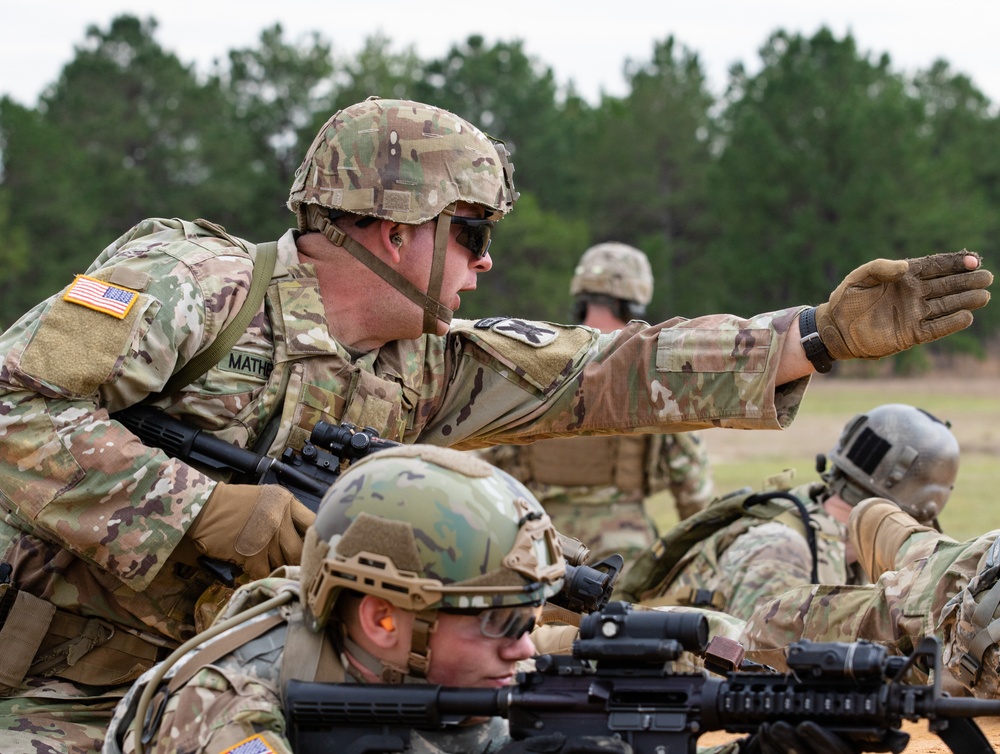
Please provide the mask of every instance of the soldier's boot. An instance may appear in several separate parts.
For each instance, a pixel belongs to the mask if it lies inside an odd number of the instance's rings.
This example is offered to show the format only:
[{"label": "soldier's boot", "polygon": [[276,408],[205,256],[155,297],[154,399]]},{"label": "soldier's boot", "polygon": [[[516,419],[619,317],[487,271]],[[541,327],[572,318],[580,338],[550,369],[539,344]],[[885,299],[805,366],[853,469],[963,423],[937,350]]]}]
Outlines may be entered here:
[{"label": "soldier's boot", "polygon": [[935,529],[921,524],[894,503],[881,498],[871,498],[861,502],[852,512],[848,524],[849,534],[855,548],[859,562],[871,581],[876,581],[883,572],[898,569],[897,561],[904,544],[914,535],[928,532],[939,535]]}]

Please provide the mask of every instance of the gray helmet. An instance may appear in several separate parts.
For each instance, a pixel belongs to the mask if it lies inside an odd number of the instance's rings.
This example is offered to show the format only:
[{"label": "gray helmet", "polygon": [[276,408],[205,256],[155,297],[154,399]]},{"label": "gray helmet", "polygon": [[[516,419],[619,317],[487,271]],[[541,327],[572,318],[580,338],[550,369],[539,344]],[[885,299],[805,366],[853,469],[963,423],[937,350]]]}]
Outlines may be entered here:
[{"label": "gray helmet", "polygon": [[868,497],[882,497],[890,500],[922,523],[932,522],[940,513],[949,498],[957,476],[959,461],[959,445],[948,425],[925,411],[906,404],[886,404],[856,416],[847,424],[829,458],[834,468],[826,476],[831,490],[853,505]]},{"label": "gray helmet", "polygon": [[607,242],[593,246],[584,252],[575,270],[570,287],[570,293],[575,296],[585,294],[601,295],[638,304],[643,308],[651,302],[653,289],[653,277],[649,260],[641,250],[619,242]]}]

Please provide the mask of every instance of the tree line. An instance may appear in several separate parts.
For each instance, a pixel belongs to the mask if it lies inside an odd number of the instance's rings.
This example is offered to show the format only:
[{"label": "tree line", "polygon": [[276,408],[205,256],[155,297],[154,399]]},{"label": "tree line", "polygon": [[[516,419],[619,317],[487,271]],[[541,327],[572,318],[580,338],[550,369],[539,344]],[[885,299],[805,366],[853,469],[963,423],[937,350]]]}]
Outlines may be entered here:
[{"label": "tree line", "polygon": [[[851,34],[839,38],[824,27],[810,37],[777,30],[762,44],[757,73],[735,64],[723,95],[711,94],[699,55],[672,37],[655,43],[648,59],[624,63],[627,93],[588,103],[516,40],[488,44],[478,35],[454,44],[443,57],[427,60],[379,35],[368,39],[360,53],[344,58],[321,33],[290,41],[279,25],[263,30],[255,47],[231,50],[204,75],[156,42],[156,21],[122,14],[106,28],[90,27],[72,59],[32,107],[0,99],[0,324],[8,325],[37,302],[62,288],[109,244],[145,216],[205,217],[252,241],[274,240],[293,222],[284,204],[295,169],[318,128],[336,110],[374,94],[425,101],[449,109],[507,142],[521,196],[515,212],[498,226],[491,251],[496,265],[474,294],[463,297],[462,317],[504,313],[563,322],[570,314],[568,282],[580,253],[592,243],[617,239],[647,252],[657,278],[651,319],[724,311],[746,315],[794,303],[821,302],[850,269],[876,256],[897,258],[968,248],[981,252],[988,262],[1000,258],[1000,121],[995,107],[973,82],[941,60],[912,75],[895,70],[888,55],[861,54]],[[981,311],[973,328],[937,347],[981,352],[1000,324],[1000,305]]]}]

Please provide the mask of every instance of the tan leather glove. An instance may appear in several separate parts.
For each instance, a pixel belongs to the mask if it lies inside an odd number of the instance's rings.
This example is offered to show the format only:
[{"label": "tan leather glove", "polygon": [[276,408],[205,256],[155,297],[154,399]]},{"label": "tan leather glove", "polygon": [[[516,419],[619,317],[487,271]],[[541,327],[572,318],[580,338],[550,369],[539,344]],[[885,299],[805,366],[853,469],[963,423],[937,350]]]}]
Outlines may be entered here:
[{"label": "tan leather glove", "polygon": [[203,509],[187,532],[187,536],[203,555],[238,564],[253,579],[264,578],[281,565],[297,565],[301,560],[305,530],[315,521],[315,515],[284,488],[276,485],[234,485],[218,483]]},{"label": "tan leather glove", "polygon": [[922,524],[889,500],[875,497],[864,500],[852,510],[848,524],[849,536],[860,564],[870,581],[875,581],[886,571],[897,570],[896,557],[907,540],[915,534],[936,532],[933,528]]},{"label": "tan leather glove", "polygon": [[985,269],[966,270],[964,256],[980,256],[972,252],[962,251],[904,260],[877,259],[852,271],[832,294],[829,301],[816,308],[816,325],[822,342],[834,359],[878,359],[942,337],[968,327],[973,321],[971,310],[983,307],[991,296],[985,289],[992,283],[993,275]]}]

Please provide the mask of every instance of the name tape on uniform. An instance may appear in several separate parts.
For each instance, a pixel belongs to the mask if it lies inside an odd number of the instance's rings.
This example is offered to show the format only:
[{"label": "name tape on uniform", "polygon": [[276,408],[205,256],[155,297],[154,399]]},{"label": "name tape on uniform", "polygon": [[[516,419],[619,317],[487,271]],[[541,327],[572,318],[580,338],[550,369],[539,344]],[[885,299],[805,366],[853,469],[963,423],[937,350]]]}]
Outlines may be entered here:
[{"label": "name tape on uniform", "polygon": [[69,287],[63,297],[64,301],[84,306],[90,309],[111,315],[120,319],[124,319],[140,295],[134,291],[83,275],[77,275],[74,281]]}]

